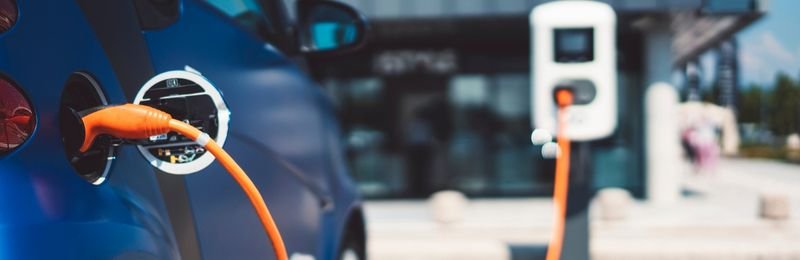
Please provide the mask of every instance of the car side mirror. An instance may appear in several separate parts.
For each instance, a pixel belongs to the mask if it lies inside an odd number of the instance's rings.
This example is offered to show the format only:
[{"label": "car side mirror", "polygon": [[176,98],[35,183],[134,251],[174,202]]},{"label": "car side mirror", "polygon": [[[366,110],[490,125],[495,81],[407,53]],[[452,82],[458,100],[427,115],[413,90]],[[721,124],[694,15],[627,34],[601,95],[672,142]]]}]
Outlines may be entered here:
[{"label": "car side mirror", "polygon": [[366,19],[357,11],[351,7],[345,4],[329,0],[299,0],[297,4],[299,28],[298,29],[300,45],[300,51],[309,54],[336,54],[354,50],[360,46],[365,42],[367,29]]}]

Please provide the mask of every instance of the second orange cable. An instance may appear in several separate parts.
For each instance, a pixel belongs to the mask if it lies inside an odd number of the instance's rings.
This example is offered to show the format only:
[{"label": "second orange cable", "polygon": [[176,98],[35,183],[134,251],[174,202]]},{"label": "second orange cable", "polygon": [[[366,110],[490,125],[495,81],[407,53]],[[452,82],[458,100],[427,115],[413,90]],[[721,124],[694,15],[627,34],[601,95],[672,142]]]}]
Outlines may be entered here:
[{"label": "second orange cable", "polygon": [[570,161],[570,150],[571,142],[566,133],[567,125],[567,113],[566,108],[573,104],[573,94],[568,90],[558,90],[556,93],[556,100],[558,107],[558,118],[557,139],[559,150],[556,161],[554,188],[553,199],[554,211],[553,230],[547,251],[546,260],[559,260],[563,249],[564,232],[566,219],[567,199],[569,183]]}]

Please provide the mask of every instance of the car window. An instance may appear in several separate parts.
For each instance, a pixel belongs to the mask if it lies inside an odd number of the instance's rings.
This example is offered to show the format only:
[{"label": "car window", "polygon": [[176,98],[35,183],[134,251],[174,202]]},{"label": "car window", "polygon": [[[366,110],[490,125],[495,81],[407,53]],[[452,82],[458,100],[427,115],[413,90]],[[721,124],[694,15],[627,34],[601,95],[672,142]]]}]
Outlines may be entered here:
[{"label": "car window", "polygon": [[277,30],[267,17],[263,10],[256,0],[204,0],[217,9],[248,30],[268,41],[274,40],[277,35]]}]

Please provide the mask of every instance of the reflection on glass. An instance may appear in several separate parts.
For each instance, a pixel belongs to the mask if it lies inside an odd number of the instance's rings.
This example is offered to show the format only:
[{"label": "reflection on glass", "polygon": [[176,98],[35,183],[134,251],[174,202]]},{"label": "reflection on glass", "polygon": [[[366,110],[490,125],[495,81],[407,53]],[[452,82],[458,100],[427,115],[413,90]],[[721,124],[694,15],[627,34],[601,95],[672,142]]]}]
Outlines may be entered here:
[{"label": "reflection on glass", "polygon": [[328,85],[335,94],[343,122],[351,171],[358,183],[361,192],[368,197],[425,197],[432,192],[443,189],[454,189],[463,191],[470,195],[503,195],[526,194],[547,188],[550,181],[548,173],[553,171],[540,168],[550,164],[542,161],[539,148],[530,145],[529,76],[524,74],[471,74],[435,79],[418,78],[410,82],[391,78],[350,79]]},{"label": "reflection on glass", "polygon": [[16,1],[10,0],[0,0],[0,32],[4,32],[8,30],[16,23],[18,15],[18,11]]},{"label": "reflection on glass", "polygon": [[357,18],[341,9],[330,6],[322,5],[318,5],[313,8],[309,17],[309,31],[311,43],[316,50],[331,50],[352,44],[356,42],[358,34],[358,27],[356,26]]},{"label": "reflection on glass", "polygon": [[315,47],[320,50],[328,50],[354,43],[356,39],[356,34],[357,30],[355,25],[351,24],[342,24],[335,22],[318,22],[313,25],[313,42]]},{"label": "reflection on glass", "polygon": [[273,41],[277,40],[278,34],[275,27],[266,16],[257,0],[204,0],[246,29],[255,34],[269,41]]},{"label": "reflection on glass", "polygon": [[27,100],[16,87],[6,80],[0,79],[0,154],[13,150],[27,140],[33,130],[35,120],[33,114],[31,107]]}]

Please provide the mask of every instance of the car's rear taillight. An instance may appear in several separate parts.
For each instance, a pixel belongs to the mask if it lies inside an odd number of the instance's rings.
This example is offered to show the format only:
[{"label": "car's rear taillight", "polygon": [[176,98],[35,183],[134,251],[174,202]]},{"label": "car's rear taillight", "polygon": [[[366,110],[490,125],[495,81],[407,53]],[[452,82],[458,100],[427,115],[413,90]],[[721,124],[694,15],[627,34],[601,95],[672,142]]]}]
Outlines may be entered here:
[{"label": "car's rear taillight", "polygon": [[18,9],[15,0],[0,0],[0,33],[4,32],[10,29],[16,23],[18,16]]},{"label": "car's rear taillight", "polygon": [[24,143],[32,135],[35,125],[35,116],[32,108],[25,96],[15,84],[6,78],[0,76],[0,155],[10,152]]}]

